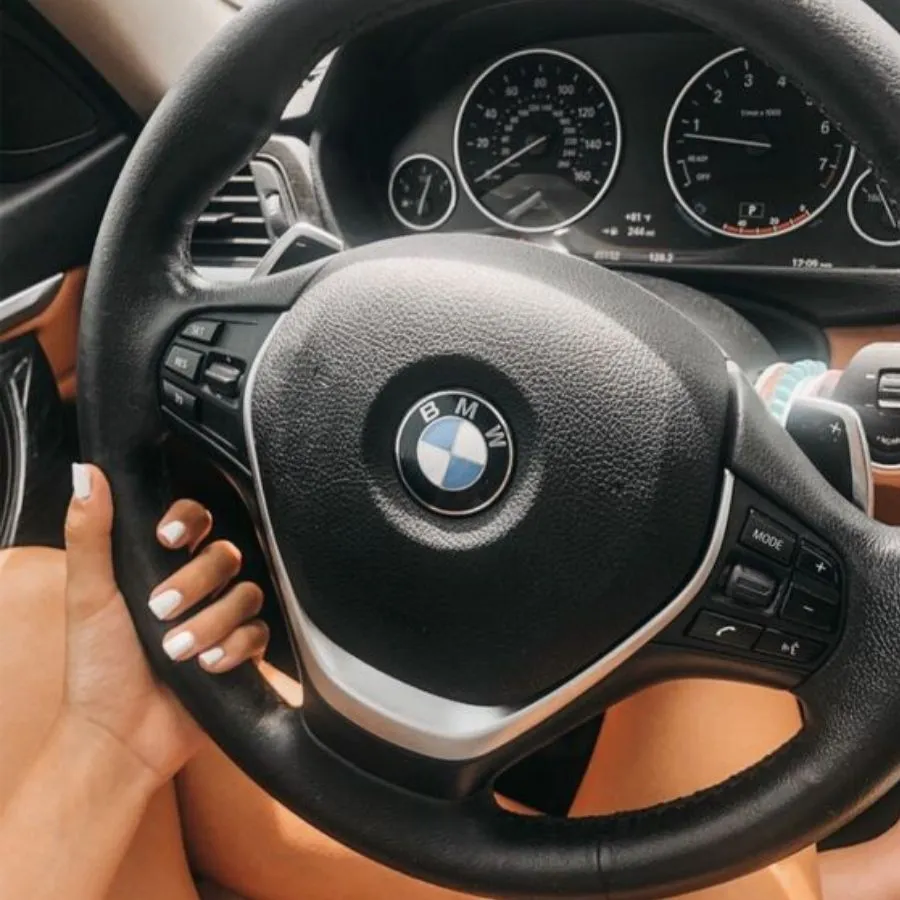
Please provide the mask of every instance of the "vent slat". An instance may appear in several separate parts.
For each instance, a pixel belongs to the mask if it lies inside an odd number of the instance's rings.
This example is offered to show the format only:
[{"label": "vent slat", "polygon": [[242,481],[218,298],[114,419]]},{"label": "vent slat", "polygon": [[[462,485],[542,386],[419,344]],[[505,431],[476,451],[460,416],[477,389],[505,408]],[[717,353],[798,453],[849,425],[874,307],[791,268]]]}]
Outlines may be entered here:
[{"label": "vent slat", "polygon": [[253,265],[264,256],[271,245],[252,173],[246,167],[226,183],[222,189],[210,202],[196,222],[191,243],[191,252],[196,264],[207,265]]}]

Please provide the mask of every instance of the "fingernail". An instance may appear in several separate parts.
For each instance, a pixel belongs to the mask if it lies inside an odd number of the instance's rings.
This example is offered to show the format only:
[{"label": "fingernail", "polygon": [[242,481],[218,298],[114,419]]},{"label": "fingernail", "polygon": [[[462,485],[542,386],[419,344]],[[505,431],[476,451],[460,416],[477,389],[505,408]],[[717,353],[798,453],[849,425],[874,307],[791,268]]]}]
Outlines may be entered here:
[{"label": "fingernail", "polygon": [[186,534],[187,529],[185,524],[180,521],[176,520],[168,523],[158,529],[158,535],[162,541],[170,547],[176,547]]},{"label": "fingernail", "polygon": [[219,663],[226,656],[224,649],[220,647],[214,647],[198,655],[199,659],[204,666],[211,667]]},{"label": "fingernail", "polygon": [[183,631],[175,635],[166,638],[163,642],[162,646],[165,653],[173,660],[177,660],[181,659],[193,649],[196,643],[194,635],[188,631]]},{"label": "fingernail", "polygon": [[179,591],[172,589],[168,589],[155,596],[151,597],[149,601],[149,606],[154,615],[159,619],[164,619],[177,609],[183,601],[183,596]]},{"label": "fingernail", "polygon": [[84,501],[90,498],[91,492],[91,473],[89,468],[81,464],[72,463],[72,473],[73,493],[75,498],[80,501]]}]

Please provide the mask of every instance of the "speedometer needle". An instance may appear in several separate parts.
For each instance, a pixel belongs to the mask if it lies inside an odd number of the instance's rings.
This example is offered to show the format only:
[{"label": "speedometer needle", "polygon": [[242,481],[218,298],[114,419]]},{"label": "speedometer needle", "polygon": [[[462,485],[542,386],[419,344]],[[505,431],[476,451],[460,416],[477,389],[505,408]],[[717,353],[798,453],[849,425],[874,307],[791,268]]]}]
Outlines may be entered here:
[{"label": "speedometer needle", "polygon": [[768,142],[711,135],[696,133],[686,133],[682,136],[687,139],[716,143],[739,146],[758,149],[772,149],[772,144]]},{"label": "speedometer needle", "polygon": [[505,158],[499,163],[485,171],[482,175],[475,179],[476,184],[490,177],[528,153],[540,146],[548,140],[549,135],[544,135],[534,140],[518,151]]},{"label": "speedometer needle", "polygon": [[893,229],[900,230],[900,226],[888,200],[880,184],[876,180],[876,187],[877,191],[886,211],[889,220]]}]

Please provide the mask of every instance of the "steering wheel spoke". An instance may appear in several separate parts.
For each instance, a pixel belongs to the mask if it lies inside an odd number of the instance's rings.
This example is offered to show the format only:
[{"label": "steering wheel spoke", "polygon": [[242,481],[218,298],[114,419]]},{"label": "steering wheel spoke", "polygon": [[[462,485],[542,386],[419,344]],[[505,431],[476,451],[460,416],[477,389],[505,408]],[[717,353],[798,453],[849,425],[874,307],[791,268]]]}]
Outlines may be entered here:
[{"label": "steering wheel spoke", "polygon": [[320,267],[320,260],[270,276],[259,275],[248,281],[216,282],[194,281],[188,301],[169,306],[173,322],[167,331],[168,340],[161,352],[158,379],[160,405],[167,422],[182,435],[199,442],[218,462],[249,481],[250,467],[243,412],[245,391],[255,362],[280,315],[292,306]]}]

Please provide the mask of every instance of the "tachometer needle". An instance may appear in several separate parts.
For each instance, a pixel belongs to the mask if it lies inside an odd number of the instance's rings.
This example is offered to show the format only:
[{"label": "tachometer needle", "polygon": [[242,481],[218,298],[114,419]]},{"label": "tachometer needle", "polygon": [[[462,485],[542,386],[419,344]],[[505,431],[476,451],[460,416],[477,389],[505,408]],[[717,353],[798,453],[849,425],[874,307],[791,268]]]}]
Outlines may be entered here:
[{"label": "tachometer needle", "polygon": [[757,149],[772,149],[772,144],[768,142],[747,139],[743,139],[697,133],[686,133],[682,136],[687,139],[745,147]]},{"label": "tachometer needle", "polygon": [[887,213],[888,219],[891,225],[894,230],[900,230],[900,225],[888,199],[887,198],[880,183],[876,182],[876,189]]},{"label": "tachometer needle", "polygon": [[475,179],[476,184],[490,177],[528,153],[540,146],[548,140],[549,136],[544,135],[527,144],[525,147],[505,158],[499,163],[485,171],[482,175]]},{"label": "tachometer needle", "polygon": [[433,179],[433,174],[428,174],[424,187],[417,206],[417,214],[420,218],[423,215],[427,198]]}]

